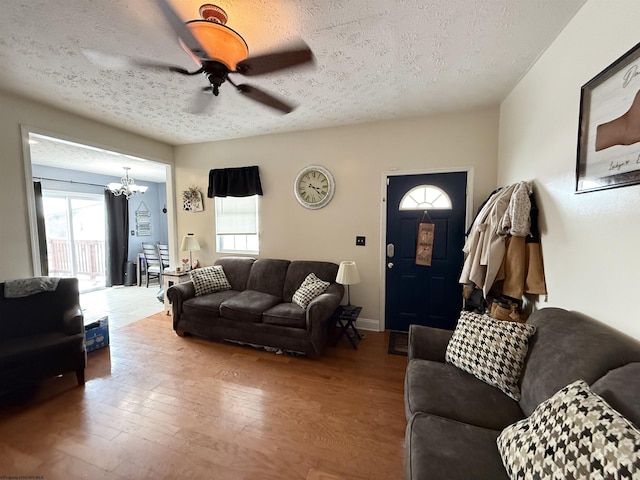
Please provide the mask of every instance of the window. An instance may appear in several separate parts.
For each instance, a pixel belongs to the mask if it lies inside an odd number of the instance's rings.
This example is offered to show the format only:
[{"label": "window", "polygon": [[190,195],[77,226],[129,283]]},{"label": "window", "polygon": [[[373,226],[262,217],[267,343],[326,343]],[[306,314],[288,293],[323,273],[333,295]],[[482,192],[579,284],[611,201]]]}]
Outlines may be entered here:
[{"label": "window", "polygon": [[246,197],[215,197],[216,232],[216,251],[220,253],[240,253],[259,254],[258,221],[258,195]]},{"label": "window", "polygon": [[413,188],[404,195],[400,203],[400,210],[448,210],[452,209],[452,203],[450,198],[441,188],[431,185],[422,185]]},{"label": "window", "polygon": [[81,293],[102,287],[105,283],[105,210],[103,196],[44,190],[42,195],[47,245],[48,274],[57,277],[78,277]]}]

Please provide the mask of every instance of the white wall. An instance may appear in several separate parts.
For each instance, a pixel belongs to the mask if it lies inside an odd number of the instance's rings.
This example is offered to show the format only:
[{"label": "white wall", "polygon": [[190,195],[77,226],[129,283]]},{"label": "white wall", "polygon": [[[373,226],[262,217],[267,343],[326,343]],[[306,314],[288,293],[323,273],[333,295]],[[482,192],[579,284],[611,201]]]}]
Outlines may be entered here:
[{"label": "white wall", "polygon": [[[463,113],[322,129],[176,147],[176,190],[178,195],[192,185],[197,185],[206,197],[209,169],[217,168],[259,165],[264,194],[260,202],[260,257],[333,261],[356,260],[362,282],[351,288],[352,303],[364,306],[361,318],[378,323],[382,316],[379,310],[380,295],[382,175],[392,169],[405,170],[423,170],[472,166],[475,170],[474,201],[475,207],[496,187],[498,107]],[[297,174],[303,167],[314,164],[323,165],[331,171],[336,181],[336,193],[330,204],[321,210],[308,210],[299,205],[293,194],[293,184]],[[196,234],[203,249],[195,255],[204,265],[211,264],[220,254],[215,254],[214,199],[204,198],[204,213],[178,212],[178,239],[188,232]],[[355,235],[366,236],[366,247],[355,246]]]},{"label": "white wall", "polygon": [[156,141],[46,106],[0,92],[0,163],[2,170],[0,177],[0,268],[0,281],[33,275],[32,259],[21,126],[24,125],[62,137],[75,139],[81,142],[136,156],[155,160],[168,164],[173,164],[173,147]]},{"label": "white wall", "polygon": [[640,3],[636,0],[590,0],[578,13],[558,38],[501,105],[498,175],[498,184],[508,184],[521,179],[534,179],[536,194],[541,211],[542,243],[548,287],[548,301],[539,301],[538,307],[557,306],[576,311],[604,322],[635,337],[640,339],[640,320],[635,308],[640,267],[640,249],[637,242],[640,237],[640,185],[581,194],[574,194],[580,87],[640,41]]}]

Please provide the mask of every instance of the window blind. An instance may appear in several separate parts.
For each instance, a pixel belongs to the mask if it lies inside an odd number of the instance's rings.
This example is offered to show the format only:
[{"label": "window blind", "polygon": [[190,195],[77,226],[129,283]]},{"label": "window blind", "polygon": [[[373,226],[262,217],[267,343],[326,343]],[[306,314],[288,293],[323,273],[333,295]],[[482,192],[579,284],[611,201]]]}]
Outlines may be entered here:
[{"label": "window blind", "polygon": [[257,198],[255,195],[250,197],[237,197],[215,198],[216,206],[216,233],[219,235],[231,234],[240,235],[252,235],[258,233],[257,224]]}]

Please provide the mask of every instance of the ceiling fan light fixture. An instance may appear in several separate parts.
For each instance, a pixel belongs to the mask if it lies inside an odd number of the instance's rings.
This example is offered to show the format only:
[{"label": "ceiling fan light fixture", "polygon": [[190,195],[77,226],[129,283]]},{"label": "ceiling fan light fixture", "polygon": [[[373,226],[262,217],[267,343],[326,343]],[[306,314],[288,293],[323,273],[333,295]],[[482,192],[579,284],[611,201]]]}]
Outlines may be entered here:
[{"label": "ceiling fan light fixture", "polygon": [[[225,25],[228,17],[224,9],[212,4],[205,4],[200,7],[201,20],[186,21],[186,25],[204,49],[209,57],[225,65],[231,71],[235,71],[237,63],[248,57],[248,45],[239,33]],[[199,66],[201,62],[181,40],[181,46],[194,60]]]},{"label": "ceiling fan light fixture", "polygon": [[128,172],[130,169],[130,167],[123,167],[125,170],[125,176],[121,178],[121,183],[113,182],[108,184],[106,188],[115,196],[124,195],[128,199],[132,196],[141,193],[145,193],[149,187],[146,186],[136,185],[134,179],[129,176]]}]

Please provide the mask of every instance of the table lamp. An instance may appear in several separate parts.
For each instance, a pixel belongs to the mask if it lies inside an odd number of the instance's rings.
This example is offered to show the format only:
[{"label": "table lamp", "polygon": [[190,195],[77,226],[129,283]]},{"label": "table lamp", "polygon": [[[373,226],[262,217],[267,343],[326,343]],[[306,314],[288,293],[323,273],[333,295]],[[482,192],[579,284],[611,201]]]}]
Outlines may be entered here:
[{"label": "table lamp", "polygon": [[182,251],[189,251],[189,265],[187,270],[192,270],[192,251],[196,251],[200,250],[200,246],[198,241],[196,237],[191,233],[189,233],[183,237],[180,249]]},{"label": "table lamp", "polygon": [[360,279],[355,261],[342,261],[339,266],[338,272],[336,278],[336,282],[347,286],[348,298],[348,302],[347,306],[342,307],[346,311],[351,311],[358,307],[351,305],[350,300],[350,285],[359,283]]}]

